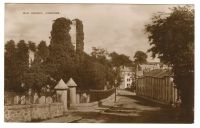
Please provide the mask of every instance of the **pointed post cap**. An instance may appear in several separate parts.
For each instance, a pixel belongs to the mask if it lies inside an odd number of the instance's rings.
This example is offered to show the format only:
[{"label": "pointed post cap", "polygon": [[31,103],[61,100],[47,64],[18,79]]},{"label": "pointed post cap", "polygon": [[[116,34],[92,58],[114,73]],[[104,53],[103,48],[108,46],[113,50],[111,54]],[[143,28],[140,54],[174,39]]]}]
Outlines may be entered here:
[{"label": "pointed post cap", "polygon": [[61,79],[58,83],[54,88],[55,89],[60,90],[64,90],[68,89],[67,83],[66,85],[65,82]]},{"label": "pointed post cap", "polygon": [[67,86],[70,87],[76,87],[77,85],[71,77],[67,83]]}]

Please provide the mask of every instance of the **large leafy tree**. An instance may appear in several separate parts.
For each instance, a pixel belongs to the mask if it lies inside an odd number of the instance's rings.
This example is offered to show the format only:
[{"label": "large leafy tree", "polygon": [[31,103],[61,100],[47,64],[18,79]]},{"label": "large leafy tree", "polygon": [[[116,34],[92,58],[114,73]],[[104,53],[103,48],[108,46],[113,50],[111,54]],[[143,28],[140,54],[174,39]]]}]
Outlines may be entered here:
[{"label": "large leafy tree", "polygon": [[152,46],[149,50],[151,53],[152,51],[152,55],[154,58],[157,54],[159,59],[160,58],[162,62],[172,65],[173,70],[174,74],[174,81],[180,91],[180,93],[182,101],[182,107],[185,108],[191,112],[192,112],[194,103],[194,10],[192,7],[188,6],[184,6],[180,7],[176,7],[172,8],[170,13],[164,13],[158,14],[153,16],[152,21],[151,23],[146,25],[146,32],[147,32],[150,44]]},{"label": "large leafy tree", "polygon": [[141,51],[136,51],[135,55],[134,56],[134,60],[135,58],[134,63],[139,64],[143,64],[147,62],[147,54],[145,52]]},{"label": "large leafy tree", "polygon": [[59,18],[57,19],[56,19],[52,26],[51,36],[51,40],[49,48],[49,56],[47,60],[47,66],[48,74],[56,79],[56,80],[63,79],[66,81],[70,78],[68,77],[73,77],[73,75],[75,72],[75,62],[74,64],[75,52],[73,46],[71,42],[71,38],[69,34],[71,21],[69,19],[63,18]]},{"label": "large leafy tree", "polygon": [[48,75],[46,74],[44,68],[46,67],[43,64],[36,62],[31,65],[31,66],[25,73],[23,82],[25,83],[25,89],[31,88],[35,90],[37,92],[39,92],[41,89],[41,87],[47,85],[48,79]]},{"label": "large leafy tree", "polygon": [[107,60],[108,54],[108,53],[106,49],[93,47],[92,48],[91,56],[95,59],[99,61],[100,63],[104,64],[107,62],[106,58]]},{"label": "large leafy tree", "polygon": [[122,66],[132,66],[132,62],[129,57],[130,56],[127,56],[123,54],[119,54],[115,52],[113,52],[108,55],[111,57],[111,61],[112,65],[117,67]]},{"label": "large leafy tree", "polygon": [[113,85],[114,83],[114,79],[116,79],[111,61],[107,58],[109,58],[109,54],[107,50],[106,49],[93,47],[92,49],[93,51],[91,52],[91,56],[93,57],[91,57],[93,64],[93,71],[94,77],[93,77],[96,84],[96,88],[98,89],[102,89],[106,83],[107,82],[108,82]]}]

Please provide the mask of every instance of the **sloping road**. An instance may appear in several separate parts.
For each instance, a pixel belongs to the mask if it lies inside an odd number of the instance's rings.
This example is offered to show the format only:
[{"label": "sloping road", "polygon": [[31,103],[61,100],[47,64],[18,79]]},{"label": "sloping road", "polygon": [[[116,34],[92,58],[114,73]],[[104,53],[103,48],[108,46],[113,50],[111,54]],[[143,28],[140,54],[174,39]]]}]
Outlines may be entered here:
[{"label": "sloping road", "polygon": [[174,109],[163,106],[159,104],[142,99],[137,97],[138,96],[133,95],[133,93],[125,90],[118,90],[117,93],[117,102],[113,104],[113,100],[105,103],[101,106],[96,108],[90,109],[90,111],[78,112],[72,112],[67,116],[66,116],[45,121],[43,122],[59,122],[84,123],[181,123],[180,117],[179,117],[177,112]]}]

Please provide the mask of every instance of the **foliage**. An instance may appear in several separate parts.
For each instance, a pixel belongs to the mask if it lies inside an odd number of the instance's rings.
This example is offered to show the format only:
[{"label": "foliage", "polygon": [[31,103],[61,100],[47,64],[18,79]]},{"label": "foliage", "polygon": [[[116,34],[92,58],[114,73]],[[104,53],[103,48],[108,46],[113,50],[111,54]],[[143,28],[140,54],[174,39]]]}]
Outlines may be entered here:
[{"label": "foliage", "polygon": [[[47,46],[45,41],[41,41],[37,47],[31,40],[27,44],[22,40],[15,46],[14,40],[8,41],[5,47],[5,78],[6,88],[16,90],[15,87],[16,87],[20,90],[31,88],[36,91],[40,91],[42,87],[48,84],[53,88],[61,78],[66,82],[72,77],[78,85],[78,89],[88,90],[91,89],[103,89],[107,81],[112,85],[115,79],[118,79],[118,74],[117,70],[113,70],[112,64],[108,57],[108,52],[103,49],[93,48],[93,52],[91,56],[83,52],[84,40],[83,24],[79,19],[75,19],[76,23],[77,35],[76,42],[77,40],[77,46],[75,50],[71,42],[71,38],[69,34],[71,22],[69,19],[63,18],[57,18],[54,22],[52,26],[50,46]],[[34,60],[29,67],[29,53],[30,49],[34,54]],[[20,86],[23,82],[25,85],[23,89]],[[123,57],[127,59],[129,57]]]},{"label": "foliage", "polygon": [[27,72],[25,72],[24,80],[23,80],[26,86],[25,87],[26,89],[31,88],[38,92],[39,92],[41,88],[47,84],[48,77],[47,73],[46,75],[43,69],[43,66],[40,64],[35,64],[31,66]]},{"label": "foliage", "polygon": [[99,61],[100,63],[105,64],[106,62],[107,56],[108,58],[108,54],[107,50],[106,50],[102,48],[100,48],[92,47],[92,49],[91,56],[95,59]]},{"label": "foliage", "polygon": [[82,54],[84,47],[84,37],[83,24],[81,20],[77,19],[75,19],[76,23],[76,40],[77,44],[76,48],[77,50],[75,51],[79,54]]},{"label": "foliage", "polygon": [[35,52],[36,50],[36,46],[34,42],[30,41],[28,41],[28,46],[31,51]]},{"label": "foliage", "polygon": [[41,41],[38,46],[37,57],[39,60],[40,61],[46,61],[47,58],[49,54],[49,51],[48,46],[47,46],[45,41]]},{"label": "foliage", "polygon": [[135,58],[134,63],[137,64],[143,64],[147,62],[147,54],[142,51],[136,51],[135,55],[134,56],[134,60]]},{"label": "foliage", "polygon": [[68,19],[63,18],[59,18],[57,19],[56,19],[52,26],[51,36],[51,40],[49,48],[49,55],[46,63],[47,67],[48,74],[52,77],[58,81],[61,79],[62,79],[65,81],[67,81],[72,73],[73,73],[75,62],[74,63],[74,58],[75,54],[73,46],[71,43],[71,39],[69,33],[71,21]]},{"label": "foliage", "polygon": [[180,7],[175,7],[171,9],[171,13],[163,13],[155,15],[152,19],[152,23],[148,24],[147,24],[145,29],[148,34],[149,41],[151,46],[153,46],[149,50],[150,53],[151,51],[154,58],[157,54],[161,61],[166,63],[172,65],[172,66],[174,73],[174,81],[176,85],[177,85],[181,92],[182,103],[183,107],[185,107],[191,110],[193,109],[194,95],[194,9],[191,7],[187,6],[184,6]]},{"label": "foliage", "polygon": [[115,52],[113,52],[108,55],[111,57],[111,61],[112,65],[117,67],[122,66],[132,66],[132,62],[129,57],[123,54],[119,54]]},{"label": "foliage", "polygon": [[83,59],[84,55],[83,56],[84,52],[83,54],[84,48],[84,36],[83,25],[82,21],[78,19],[74,19],[73,21],[72,19],[72,22],[75,21],[76,29],[76,58],[75,56],[76,60],[76,63],[82,63],[84,58]]},{"label": "foliage", "polygon": [[25,78],[25,73],[28,69],[28,47],[24,40],[20,40],[16,47],[15,44],[16,43],[12,40],[11,40],[7,42],[5,46],[5,89],[11,90],[20,91],[21,86],[20,86],[23,82],[24,76]]},{"label": "foliage", "polygon": [[22,85],[20,84],[24,83],[25,72],[28,70],[29,60],[28,62],[29,57],[29,53],[28,49],[29,49],[27,45],[24,40],[20,40],[18,44],[17,43],[16,58],[16,62],[15,60],[17,69],[16,72],[17,70],[17,75],[18,75],[16,79],[17,79],[17,83],[14,84],[18,85]]},{"label": "foliage", "polygon": [[16,70],[17,70],[15,59],[16,59],[16,49],[15,42],[12,40],[8,41],[7,42],[5,45],[5,88],[6,90],[10,90],[16,88],[15,83],[16,85],[16,79],[14,78],[17,78],[17,74]]}]

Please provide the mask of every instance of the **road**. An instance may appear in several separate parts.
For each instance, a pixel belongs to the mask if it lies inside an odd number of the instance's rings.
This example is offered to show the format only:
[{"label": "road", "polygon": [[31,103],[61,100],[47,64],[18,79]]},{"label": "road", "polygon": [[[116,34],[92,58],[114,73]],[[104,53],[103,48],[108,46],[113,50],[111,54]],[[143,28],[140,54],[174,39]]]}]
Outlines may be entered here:
[{"label": "road", "polygon": [[117,102],[113,104],[113,103],[108,102],[97,108],[94,108],[94,110],[90,109],[90,111],[78,112],[70,112],[67,116],[51,119],[43,122],[58,122],[62,123],[66,122],[75,123],[180,123],[185,122],[179,115],[179,114],[176,109],[175,109],[168,107],[149,101],[143,99],[136,96],[131,92],[124,90],[118,90],[117,93],[118,93],[117,98]]}]

